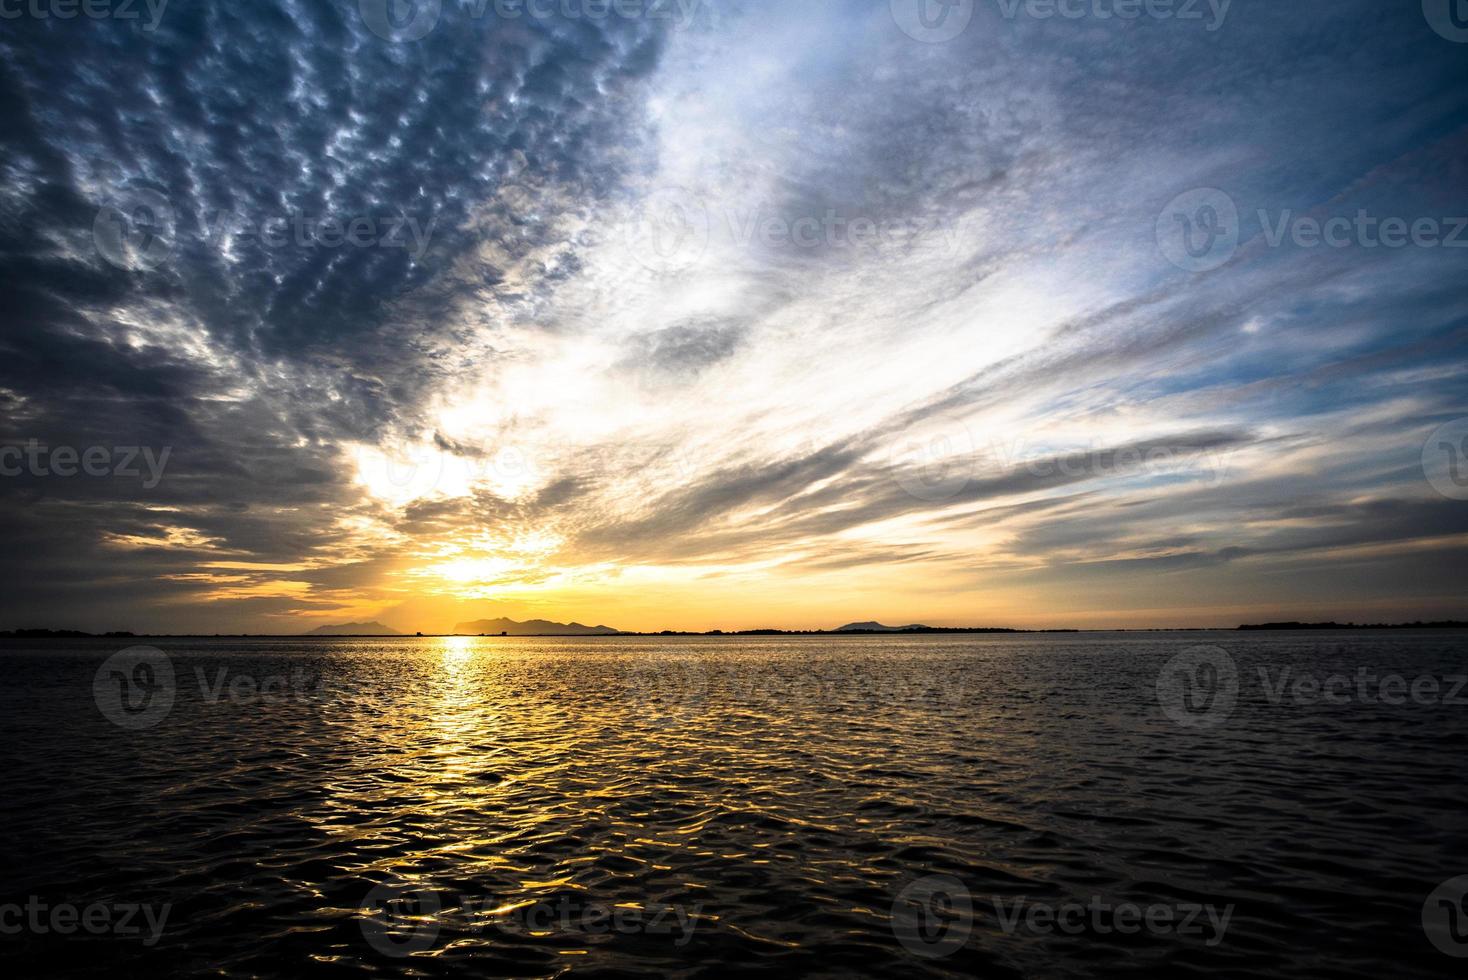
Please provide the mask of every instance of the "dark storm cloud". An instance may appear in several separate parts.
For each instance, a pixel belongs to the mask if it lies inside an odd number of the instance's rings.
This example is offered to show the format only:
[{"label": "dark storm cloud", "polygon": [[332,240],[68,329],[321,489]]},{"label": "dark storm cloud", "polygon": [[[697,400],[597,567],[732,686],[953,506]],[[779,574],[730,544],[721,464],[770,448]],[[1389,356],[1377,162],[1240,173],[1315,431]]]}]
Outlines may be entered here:
[{"label": "dark storm cloud", "polygon": [[[173,1],[151,31],[127,20],[8,19],[0,39],[0,281],[0,388],[7,406],[0,442],[173,448],[165,479],[145,497],[119,481],[16,479],[0,484],[9,520],[24,522],[25,553],[7,547],[3,574],[47,588],[90,578],[76,564],[130,568],[138,576],[191,566],[198,553],[100,552],[106,535],[141,535],[183,525],[224,551],[265,562],[292,561],[341,544],[320,507],[346,499],[353,462],[339,447],[407,414],[436,370],[431,339],[460,303],[496,291],[494,277],[461,262],[487,243],[512,257],[544,243],[542,233],[513,214],[480,212],[481,204],[511,187],[591,202],[618,185],[627,147],[643,130],[636,88],[658,62],[662,27],[649,21],[472,17],[450,3],[437,30],[416,43],[391,43],[368,31],[355,1],[215,3]],[[108,236],[109,207],[137,221]]]},{"label": "dark storm cloud", "polygon": [[[104,22],[20,23],[7,44],[6,92],[21,107],[10,152],[7,224],[30,231],[38,304],[75,309],[81,302],[139,296],[175,302],[212,334],[267,354],[319,345],[347,345],[374,326],[386,302],[429,282],[485,233],[464,229],[475,206],[518,172],[594,195],[609,190],[618,176],[603,149],[635,132],[618,92],[635,83],[659,42],[643,25],[615,24],[621,35],[606,34],[587,21],[449,22],[417,44],[389,44],[365,31],[354,2],[329,4],[176,4],[151,37]],[[102,265],[88,241],[99,206],[132,204],[151,190],[170,207],[171,220],[157,222],[169,244],[150,275]],[[57,278],[80,278],[81,289],[58,289]],[[36,245],[74,245],[82,255]]]}]

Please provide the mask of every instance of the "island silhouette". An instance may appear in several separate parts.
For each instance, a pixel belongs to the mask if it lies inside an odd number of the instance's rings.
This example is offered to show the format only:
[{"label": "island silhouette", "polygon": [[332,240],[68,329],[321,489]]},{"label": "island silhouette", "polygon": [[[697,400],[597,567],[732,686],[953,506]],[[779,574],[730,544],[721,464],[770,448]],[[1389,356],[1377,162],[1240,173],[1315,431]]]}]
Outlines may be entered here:
[{"label": "island silhouette", "polygon": [[587,626],[574,622],[566,624],[542,620],[519,622],[505,618],[495,618],[459,623],[454,628],[454,635],[553,636],[616,635],[625,632],[604,625]]},{"label": "island silhouette", "polygon": [[401,632],[374,621],[366,623],[352,623],[320,626],[305,635],[318,636],[399,636],[406,635]]}]

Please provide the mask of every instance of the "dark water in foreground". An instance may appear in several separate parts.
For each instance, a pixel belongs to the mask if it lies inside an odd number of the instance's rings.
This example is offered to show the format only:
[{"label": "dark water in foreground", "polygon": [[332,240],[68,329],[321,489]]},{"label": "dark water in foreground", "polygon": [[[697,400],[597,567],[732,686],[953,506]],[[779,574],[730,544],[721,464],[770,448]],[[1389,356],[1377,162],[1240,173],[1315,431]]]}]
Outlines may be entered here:
[{"label": "dark water in foreground", "polygon": [[4,756],[0,960],[25,975],[228,976],[728,974],[1063,976],[1225,973],[1232,976],[1462,976],[1468,931],[1459,875],[1468,875],[1468,691],[1450,679],[1468,673],[1468,634],[1153,634],[1000,637],[515,640],[169,640],[98,670],[123,644],[100,641],[0,645],[0,743]]}]

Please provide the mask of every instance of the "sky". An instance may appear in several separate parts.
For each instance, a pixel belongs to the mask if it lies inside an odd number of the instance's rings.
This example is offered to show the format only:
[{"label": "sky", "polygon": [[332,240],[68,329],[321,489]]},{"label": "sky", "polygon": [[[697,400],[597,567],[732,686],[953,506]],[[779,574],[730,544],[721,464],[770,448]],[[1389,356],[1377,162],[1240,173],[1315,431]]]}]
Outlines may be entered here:
[{"label": "sky", "polygon": [[288,632],[363,620],[432,633],[495,616],[601,623],[628,630],[834,627],[848,621],[1081,628],[1205,626],[1291,619],[1387,621],[1468,616],[1468,11],[1445,0],[801,0],[254,0],[243,2],[5,0],[0,23],[0,626],[148,632]]}]

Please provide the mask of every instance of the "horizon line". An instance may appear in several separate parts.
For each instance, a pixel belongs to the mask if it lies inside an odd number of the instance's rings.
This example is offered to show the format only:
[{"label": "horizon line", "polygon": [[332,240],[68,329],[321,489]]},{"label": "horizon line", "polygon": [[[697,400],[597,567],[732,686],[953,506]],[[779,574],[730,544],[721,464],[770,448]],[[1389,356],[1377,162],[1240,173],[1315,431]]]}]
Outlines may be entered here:
[{"label": "horizon line", "polygon": [[495,639],[555,638],[680,637],[722,636],[732,637],[765,635],[790,636],[987,635],[1023,635],[1069,633],[1224,632],[1259,631],[1468,629],[1468,620],[1418,621],[1393,623],[1357,623],[1285,621],[1224,626],[1185,627],[1170,626],[1094,628],[1090,627],[1054,627],[1032,628],[996,627],[930,627],[874,629],[790,629],[771,627],[736,630],[669,630],[653,631],[615,630],[610,632],[488,633],[437,633],[415,632],[323,634],[314,632],[288,633],[222,632],[208,633],[161,633],[118,630],[100,632],[66,629],[20,627],[0,630],[0,639],[185,639],[197,638],[396,639],[486,638]]}]

